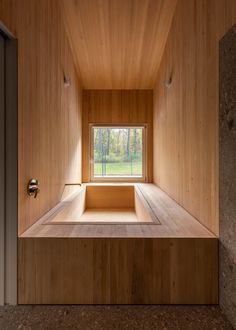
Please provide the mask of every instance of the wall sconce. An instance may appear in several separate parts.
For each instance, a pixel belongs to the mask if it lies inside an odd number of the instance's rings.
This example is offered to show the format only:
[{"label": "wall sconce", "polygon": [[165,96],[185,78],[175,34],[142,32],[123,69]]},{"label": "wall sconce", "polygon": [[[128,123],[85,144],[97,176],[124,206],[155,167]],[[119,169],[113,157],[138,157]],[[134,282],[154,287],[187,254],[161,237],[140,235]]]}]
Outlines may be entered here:
[{"label": "wall sconce", "polygon": [[167,88],[170,88],[172,84],[173,80],[172,78],[173,74],[173,71],[172,71],[169,77],[169,79],[165,80],[165,82],[164,83]]},{"label": "wall sconce", "polygon": [[69,76],[64,75],[64,87],[67,88],[71,86],[71,80]]}]

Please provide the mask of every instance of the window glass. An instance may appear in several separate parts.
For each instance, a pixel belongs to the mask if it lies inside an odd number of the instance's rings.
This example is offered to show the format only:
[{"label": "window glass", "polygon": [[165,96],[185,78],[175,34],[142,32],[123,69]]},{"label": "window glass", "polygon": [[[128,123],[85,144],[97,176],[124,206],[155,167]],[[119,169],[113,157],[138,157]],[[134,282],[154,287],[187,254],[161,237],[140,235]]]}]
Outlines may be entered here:
[{"label": "window glass", "polygon": [[143,177],[143,127],[93,127],[93,143],[92,147],[93,167],[93,178],[112,177]]}]

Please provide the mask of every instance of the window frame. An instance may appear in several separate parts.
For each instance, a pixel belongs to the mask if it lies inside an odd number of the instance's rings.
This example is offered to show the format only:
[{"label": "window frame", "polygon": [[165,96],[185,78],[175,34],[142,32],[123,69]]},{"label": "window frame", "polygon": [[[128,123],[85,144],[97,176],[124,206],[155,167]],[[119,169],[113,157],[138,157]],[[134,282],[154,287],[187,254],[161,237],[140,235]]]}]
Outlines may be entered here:
[{"label": "window frame", "polygon": [[[89,149],[90,147],[89,153],[90,159],[89,157],[90,177],[90,182],[147,182],[147,129],[147,124],[140,123],[138,124],[113,124],[105,123],[94,124],[90,123],[89,126]],[[94,128],[142,128],[142,133],[143,131],[142,138],[142,176],[116,176],[98,177],[94,176]]]}]

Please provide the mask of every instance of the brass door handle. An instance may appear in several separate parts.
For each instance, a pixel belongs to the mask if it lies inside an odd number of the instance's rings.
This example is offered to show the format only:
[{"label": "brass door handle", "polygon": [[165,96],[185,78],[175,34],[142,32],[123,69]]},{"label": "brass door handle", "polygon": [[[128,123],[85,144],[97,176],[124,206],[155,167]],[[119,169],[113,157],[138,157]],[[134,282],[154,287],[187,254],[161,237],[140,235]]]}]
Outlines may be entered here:
[{"label": "brass door handle", "polygon": [[28,183],[27,188],[27,192],[29,196],[34,196],[35,199],[40,191],[39,186],[39,181],[36,179],[30,179],[30,181]]}]

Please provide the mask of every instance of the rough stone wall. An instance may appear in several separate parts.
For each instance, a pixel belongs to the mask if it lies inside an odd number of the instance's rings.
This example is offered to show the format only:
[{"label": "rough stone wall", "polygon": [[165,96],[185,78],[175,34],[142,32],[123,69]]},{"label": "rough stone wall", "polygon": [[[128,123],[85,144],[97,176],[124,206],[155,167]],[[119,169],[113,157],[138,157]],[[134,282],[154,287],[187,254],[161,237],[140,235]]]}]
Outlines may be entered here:
[{"label": "rough stone wall", "polygon": [[220,42],[220,108],[219,125],[220,147],[220,304],[223,310],[236,329],[236,24],[231,29]]}]

